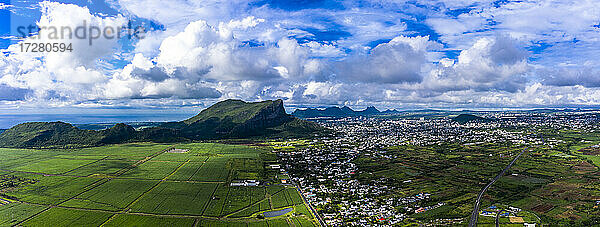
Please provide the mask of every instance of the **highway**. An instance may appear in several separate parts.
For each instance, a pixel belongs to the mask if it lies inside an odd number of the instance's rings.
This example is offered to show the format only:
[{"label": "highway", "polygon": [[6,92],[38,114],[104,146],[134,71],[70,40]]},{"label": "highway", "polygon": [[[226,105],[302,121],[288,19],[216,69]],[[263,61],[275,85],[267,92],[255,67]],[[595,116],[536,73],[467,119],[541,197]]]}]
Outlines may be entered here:
[{"label": "highway", "polygon": [[494,179],[483,188],[477,197],[475,205],[471,215],[471,218],[469,223],[469,227],[475,227],[477,224],[479,213],[479,209],[481,204],[481,200],[484,194],[491,186],[494,183],[503,176],[506,172],[516,161],[525,151],[529,149],[529,147],[527,147],[522,150],[509,164],[509,165],[504,168],[501,173],[497,175]]}]

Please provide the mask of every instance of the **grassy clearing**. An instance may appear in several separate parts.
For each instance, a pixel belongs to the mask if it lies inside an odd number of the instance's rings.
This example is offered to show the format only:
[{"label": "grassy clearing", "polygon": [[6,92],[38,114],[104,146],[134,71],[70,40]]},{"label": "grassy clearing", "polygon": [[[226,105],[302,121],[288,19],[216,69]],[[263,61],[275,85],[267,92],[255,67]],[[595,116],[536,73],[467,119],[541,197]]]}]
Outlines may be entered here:
[{"label": "grassy clearing", "polygon": [[45,207],[41,206],[31,205],[20,203],[11,203],[0,206],[0,226],[12,226],[29,217],[45,209]]},{"label": "grassy clearing", "polygon": [[[230,187],[229,193],[225,203],[223,207],[223,215],[227,215],[240,210],[244,208],[248,207],[253,203],[261,200],[265,198],[264,191],[263,187]],[[256,211],[260,210],[260,208]]]},{"label": "grassy clearing", "polygon": [[204,163],[198,162],[190,162],[185,165],[181,167],[178,171],[168,178],[170,180],[189,181],[199,170],[203,164]]},{"label": "grassy clearing", "polygon": [[248,227],[268,227],[267,221],[259,221],[257,222],[248,222]]},{"label": "grassy clearing", "polygon": [[20,171],[41,173],[54,174],[61,174],[68,171],[93,162],[97,160],[85,160],[71,159],[55,158],[53,159],[46,160],[15,168],[15,170]]},{"label": "grassy clearing", "polygon": [[140,198],[131,208],[134,212],[139,212],[159,214],[186,214],[201,215],[206,205],[209,201],[212,193],[217,184],[207,183],[166,182],[162,182],[159,186],[155,188]]},{"label": "grassy clearing", "polygon": [[300,215],[303,215],[307,217],[312,219],[313,218],[312,214],[306,206],[307,205],[301,204],[294,206],[295,212]]},{"label": "grassy clearing", "polygon": [[273,209],[275,209],[289,206],[291,203],[289,197],[288,199],[287,191],[285,190],[283,190],[279,192],[273,195],[272,195],[271,199],[273,207]]},{"label": "grassy clearing", "polygon": [[248,225],[244,222],[231,222],[212,220],[202,220],[199,226],[214,227],[245,227]]},{"label": "grassy clearing", "polygon": [[60,208],[52,208],[38,215],[22,224],[22,226],[51,226],[55,227],[70,226],[98,226],[108,219],[111,215],[110,213],[87,211],[79,210],[75,210]]},{"label": "grassy clearing", "polygon": [[310,227],[317,226],[310,220],[305,218],[299,217],[294,218],[296,219],[299,224],[300,225],[295,225],[298,227]]},{"label": "grassy clearing", "polygon": [[222,157],[210,157],[207,162],[203,164],[193,176],[191,176],[190,180],[197,181],[217,182],[222,181],[226,181],[229,175],[230,170],[226,166],[228,158]]},{"label": "grassy clearing", "polygon": [[155,162],[149,161],[145,163],[130,170],[120,177],[126,178],[145,179],[162,179],[173,172],[173,171],[183,163],[173,162]]},{"label": "grassy clearing", "polygon": [[303,204],[303,201],[300,195],[297,191],[296,188],[287,188],[286,191],[290,203],[288,204],[292,205]]},{"label": "grassy clearing", "polygon": [[271,210],[269,200],[263,200],[263,201],[256,203],[249,207],[239,212],[232,215],[231,216],[232,218],[249,217],[260,212]]},{"label": "grassy clearing", "polygon": [[82,155],[106,155],[110,157],[115,159],[124,158],[132,160],[138,160],[151,155],[159,151],[163,150],[172,146],[173,145],[167,144],[145,143],[129,143],[127,144],[121,144],[98,147],[86,148],[74,150],[73,149],[71,154]]},{"label": "grassy clearing", "polygon": [[138,197],[157,183],[157,181],[125,180],[127,179],[114,179],[80,195],[60,205],[64,206],[84,208],[108,210],[111,211],[116,211],[124,208]]},{"label": "grassy clearing", "polygon": [[209,203],[206,209],[204,210],[203,215],[206,216],[213,217],[217,217],[221,216],[221,213],[223,209],[223,205],[226,201],[229,190],[229,187],[224,184],[219,184],[216,190],[211,198],[210,197]]},{"label": "grassy clearing", "polygon": [[[211,156],[210,154],[206,153],[197,153],[190,151],[186,152],[188,153],[169,153],[167,152],[160,155],[153,159],[153,160],[158,161],[178,161],[180,162],[189,160],[192,162],[202,162],[206,161],[207,158]],[[178,145],[176,148],[180,149]]]},{"label": "grassy clearing", "polygon": [[268,194],[273,195],[279,192],[280,191],[285,189],[285,187],[281,185],[271,185],[273,186],[269,186],[266,190]]},{"label": "grassy clearing", "polygon": [[69,153],[67,154],[63,154],[55,156],[54,157],[54,158],[69,159],[88,160],[97,160],[102,159],[108,157],[105,155],[82,155]]},{"label": "grassy clearing", "polygon": [[137,227],[158,226],[190,226],[194,223],[194,219],[188,218],[178,218],[158,217],[139,215],[122,214],[118,214],[118,215],[106,223],[104,226],[109,227],[133,226]]},{"label": "grassy clearing", "polygon": [[13,191],[7,192],[5,194],[16,198],[19,200],[32,203],[45,204],[56,204],[74,196],[84,190],[86,187],[99,179],[85,178],[77,178],[71,177],[53,176],[31,175],[22,174],[18,176],[34,179],[38,182],[21,187]]},{"label": "grassy clearing", "polygon": [[272,219],[268,220],[269,226],[289,226],[289,223],[285,220],[287,219],[283,219],[279,218],[280,219]]},{"label": "grassy clearing", "polygon": [[591,161],[595,166],[600,167],[600,156],[590,155],[580,155],[580,157],[582,157],[586,159]]},{"label": "grassy clearing", "polygon": [[118,171],[132,165],[136,162],[124,159],[117,159],[115,160],[101,160],[97,162],[75,169],[66,174],[69,175],[80,176],[101,175],[112,175]]},{"label": "grassy clearing", "polygon": [[0,148],[0,169],[4,169],[8,170],[9,169],[13,170],[19,167],[24,166],[51,158],[57,154],[48,153],[41,151],[32,150],[28,149],[14,149]]}]

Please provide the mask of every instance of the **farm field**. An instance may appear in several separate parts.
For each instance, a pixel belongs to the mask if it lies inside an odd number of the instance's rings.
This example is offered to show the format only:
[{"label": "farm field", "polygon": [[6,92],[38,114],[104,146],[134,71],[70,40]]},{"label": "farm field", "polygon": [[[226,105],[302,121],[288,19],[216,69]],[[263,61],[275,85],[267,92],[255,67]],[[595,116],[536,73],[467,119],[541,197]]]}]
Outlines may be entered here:
[{"label": "farm field", "polygon": [[[278,173],[264,168],[275,159],[269,150],[259,147],[213,143],[167,144],[143,143],[133,143],[92,148],[61,150],[0,149],[0,200],[0,226],[223,226],[313,226],[318,225],[294,187],[290,185],[279,185],[273,180]],[[230,186],[232,181],[237,181],[256,180],[264,183],[257,186]],[[277,217],[265,218],[262,212],[282,210],[288,208],[293,211]],[[182,149],[187,152],[168,152],[174,148]]]},{"label": "farm field", "polygon": [[[544,132],[544,138],[554,138],[565,143],[560,146],[541,145],[531,147],[502,177],[491,186],[482,199],[481,207],[503,204],[507,207],[514,207],[524,210],[517,215],[529,223],[540,223],[561,226],[591,226],[586,224],[598,217],[599,211],[597,203],[600,193],[599,183],[600,175],[599,169],[600,135],[588,133],[563,131],[559,132]],[[506,166],[521,148],[514,144],[486,143],[477,145],[446,144],[438,146],[419,146],[405,145],[386,148],[388,152],[386,157],[373,158],[367,155],[362,156],[355,161],[361,174],[355,175],[356,179],[366,182],[376,180],[383,177],[395,179],[389,184],[398,187],[397,199],[424,192],[431,194],[432,201],[426,206],[431,206],[442,201],[444,205],[430,211],[412,214],[411,218],[417,221],[467,217],[473,209],[473,203],[484,184],[479,182],[488,182]],[[478,224],[488,224],[495,226],[495,218],[486,219],[481,215]],[[385,194],[379,199],[390,199],[390,194]]]}]

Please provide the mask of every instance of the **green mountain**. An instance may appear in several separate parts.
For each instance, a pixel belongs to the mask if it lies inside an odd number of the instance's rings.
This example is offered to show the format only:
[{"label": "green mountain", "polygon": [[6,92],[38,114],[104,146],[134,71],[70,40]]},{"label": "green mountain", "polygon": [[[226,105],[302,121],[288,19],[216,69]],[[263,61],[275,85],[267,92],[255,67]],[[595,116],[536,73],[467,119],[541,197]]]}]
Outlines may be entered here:
[{"label": "green mountain", "polygon": [[475,115],[467,114],[461,114],[456,117],[455,116],[452,120],[459,123],[459,124],[463,124],[471,122],[487,122],[491,121],[491,119],[480,117]]},{"label": "green mountain", "polygon": [[99,132],[80,130],[70,124],[61,122],[33,122],[29,123],[24,123],[13,127],[0,134],[0,147],[47,147],[53,144],[63,144],[67,145],[72,144],[93,144],[98,142],[102,139],[98,137],[102,134]]},{"label": "green mountain", "polygon": [[184,137],[194,139],[242,138],[262,136],[279,136],[276,134],[285,134],[289,136],[305,136],[310,134],[315,131],[319,131],[320,127],[315,123],[297,119],[286,113],[282,100],[268,101],[250,103],[239,100],[225,100],[214,105],[202,111],[197,115],[189,119],[179,122],[171,122],[160,126],[162,127],[180,130]]},{"label": "green mountain", "polygon": [[17,148],[38,147],[50,148],[55,147],[81,147],[141,141],[162,142],[174,142],[195,140],[279,137],[307,137],[324,131],[318,124],[298,119],[286,113],[283,104],[283,100],[268,101],[249,103],[239,100],[227,100],[215,104],[189,119],[179,122],[169,122],[156,127],[145,128],[141,130],[136,130],[131,126],[121,123],[117,124],[110,128],[102,130],[88,130],[80,129],[70,124],[62,122],[34,122],[20,124],[11,128],[0,134],[0,147],[13,147]]},{"label": "green mountain", "polygon": [[[69,147],[83,147],[139,141],[168,142],[182,141],[184,138],[177,137],[177,133],[173,130],[167,129],[148,129],[140,131],[136,131],[133,127],[120,123],[108,129],[96,131],[94,130],[86,130],[80,129],[68,123],[60,122],[31,122],[17,125],[0,134],[0,147],[4,147],[27,148],[31,147],[44,148]],[[166,133],[167,137],[161,137]]]}]

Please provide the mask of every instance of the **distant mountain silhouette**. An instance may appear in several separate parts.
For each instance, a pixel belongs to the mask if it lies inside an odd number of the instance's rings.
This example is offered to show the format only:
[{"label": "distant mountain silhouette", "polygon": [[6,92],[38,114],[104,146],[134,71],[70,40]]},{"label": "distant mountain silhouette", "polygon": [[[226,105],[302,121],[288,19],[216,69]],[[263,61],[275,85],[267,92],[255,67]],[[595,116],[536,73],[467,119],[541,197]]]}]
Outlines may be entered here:
[{"label": "distant mountain silhouette", "polygon": [[486,122],[493,121],[490,119],[481,117],[470,114],[461,114],[456,117],[455,116],[452,120],[461,124],[463,124],[471,122]]},{"label": "distant mountain silhouette", "polygon": [[394,109],[389,109],[381,112],[383,114],[399,114],[402,112]]},{"label": "distant mountain silhouette", "polygon": [[348,107],[346,106],[341,108],[337,107],[330,107],[323,109],[310,108],[304,109],[296,109],[291,115],[301,118],[329,117],[342,117],[363,116],[369,116],[381,114],[383,113],[378,110],[372,106],[369,107],[364,110],[360,111],[355,111]]}]

